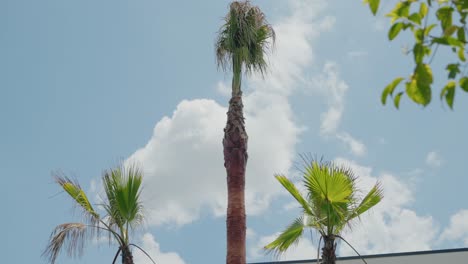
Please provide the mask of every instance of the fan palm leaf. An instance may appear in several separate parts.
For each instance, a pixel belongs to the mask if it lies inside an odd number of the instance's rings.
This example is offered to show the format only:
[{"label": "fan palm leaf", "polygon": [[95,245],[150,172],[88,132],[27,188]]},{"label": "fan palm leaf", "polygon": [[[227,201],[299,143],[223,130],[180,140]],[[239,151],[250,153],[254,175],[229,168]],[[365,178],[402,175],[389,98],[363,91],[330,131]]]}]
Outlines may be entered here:
[{"label": "fan palm leaf", "polygon": [[218,66],[225,70],[231,66],[234,74],[233,79],[233,92],[240,92],[240,83],[242,68],[244,68],[247,73],[260,72],[263,76],[268,66],[264,54],[271,47],[275,40],[275,33],[273,29],[266,19],[262,11],[256,6],[252,6],[249,1],[239,2],[236,1],[231,3],[229,12],[225,19],[225,22],[221,28],[216,43],[216,55]]},{"label": "fan palm leaf", "polygon": [[278,255],[286,251],[289,247],[298,243],[300,238],[303,234],[304,230],[306,227],[303,216],[300,216],[293,221],[284,231],[279,234],[277,239],[265,246],[265,249]]},{"label": "fan palm leaf", "polygon": [[91,204],[88,198],[85,193],[81,187],[76,181],[72,181],[70,178],[56,174],[55,180],[72,199],[74,199],[78,206],[82,209],[84,214],[91,223],[95,224],[99,221],[100,217]]},{"label": "fan palm leaf", "polygon": [[81,256],[85,245],[92,237],[96,238],[100,235],[99,231],[102,230],[109,234],[109,239],[114,239],[119,245],[119,252],[122,252],[122,261],[126,264],[133,264],[133,256],[128,246],[132,245],[143,251],[142,249],[135,245],[129,243],[129,229],[137,227],[142,224],[143,214],[143,208],[140,198],[142,182],[142,171],[137,167],[132,165],[128,166],[120,165],[118,167],[105,171],[102,178],[105,193],[107,198],[102,206],[107,214],[104,218],[100,216],[91,204],[88,198],[78,183],[71,180],[67,177],[61,176],[56,176],[56,181],[83,211],[83,215],[88,219],[88,223],[68,223],[57,226],[52,233],[48,244],[43,254],[53,264],[61,250],[65,248],[69,256],[74,257]]},{"label": "fan palm leaf", "polygon": [[297,244],[305,228],[311,228],[317,230],[327,243],[328,246],[326,255],[328,259],[334,259],[334,251],[330,257],[330,250],[335,251],[333,240],[340,235],[343,229],[349,224],[351,220],[359,216],[380,202],[383,197],[382,186],[378,183],[371,189],[363,199],[359,201],[358,196],[359,191],[356,186],[356,177],[350,169],[328,162],[321,162],[315,160],[311,160],[305,164],[303,171],[303,182],[304,188],[307,192],[306,196],[300,193],[297,187],[288,179],[284,176],[280,175],[275,176],[280,183],[294,198],[300,205],[303,210],[303,215],[298,218],[287,228],[272,242],[264,247],[266,250],[278,254],[282,253],[288,249],[292,245]]}]

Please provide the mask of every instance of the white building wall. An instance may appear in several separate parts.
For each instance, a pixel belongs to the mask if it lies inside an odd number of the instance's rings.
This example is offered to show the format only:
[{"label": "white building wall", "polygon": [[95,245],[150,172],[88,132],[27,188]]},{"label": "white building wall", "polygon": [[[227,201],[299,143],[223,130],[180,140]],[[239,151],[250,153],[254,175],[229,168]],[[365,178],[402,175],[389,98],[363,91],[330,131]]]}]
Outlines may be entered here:
[{"label": "white building wall", "polygon": [[[389,254],[371,255],[363,256],[368,264],[468,264],[468,248],[464,248],[460,249],[455,249],[431,251],[413,252]],[[256,264],[317,264],[315,260],[300,260],[296,261],[282,261],[258,263]],[[337,264],[365,264],[360,258],[352,257],[337,258]]]}]

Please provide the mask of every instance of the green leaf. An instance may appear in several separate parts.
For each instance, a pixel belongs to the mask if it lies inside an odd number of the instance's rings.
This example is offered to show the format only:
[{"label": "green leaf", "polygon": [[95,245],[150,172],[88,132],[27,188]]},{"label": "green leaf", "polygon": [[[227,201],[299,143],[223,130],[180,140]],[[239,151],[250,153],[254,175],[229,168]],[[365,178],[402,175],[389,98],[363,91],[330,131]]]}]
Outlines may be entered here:
[{"label": "green leaf", "polygon": [[434,38],[432,39],[432,43],[435,43],[445,45],[449,45],[455,47],[460,47],[460,48],[464,46],[463,42],[462,42],[455,38],[451,37],[443,37],[441,38]]},{"label": "green leaf", "polygon": [[392,95],[397,85],[398,86],[404,78],[400,77],[399,77],[395,79],[388,85],[387,85],[382,93],[381,100],[382,104],[384,105],[386,104],[386,100],[388,96],[388,95]]},{"label": "green leaf", "polygon": [[380,0],[367,0],[365,1],[369,3],[369,6],[373,15],[376,15],[377,11],[379,6]]},{"label": "green leaf", "polygon": [[282,175],[275,175],[275,177],[283,186],[299,203],[304,211],[305,212],[310,215],[314,215],[309,205],[306,200],[295,186],[286,176]]},{"label": "green leaf", "polygon": [[302,235],[305,228],[304,221],[303,217],[296,218],[284,231],[283,230],[280,234],[275,240],[264,247],[264,249],[278,254],[287,250],[291,246],[297,243]]},{"label": "green leaf", "polygon": [[459,27],[457,32],[457,36],[458,40],[464,43],[466,43],[466,39],[464,27]]},{"label": "green leaf", "polygon": [[457,31],[458,27],[454,25],[447,27],[444,31],[444,36],[450,36]]},{"label": "green leaf", "polygon": [[413,51],[414,59],[416,64],[419,64],[423,62],[424,57],[425,53],[424,50],[424,46],[420,43],[416,43],[414,46]]},{"label": "green leaf", "polygon": [[421,2],[419,12],[421,18],[423,18],[427,15],[428,11],[428,9],[427,5],[423,2]]},{"label": "green leaf", "polygon": [[458,52],[458,56],[461,61],[465,62],[466,60],[464,52],[464,48],[459,48]]},{"label": "green leaf", "polygon": [[441,100],[445,97],[445,99],[450,108],[453,109],[453,103],[454,99],[455,91],[456,84],[455,81],[449,81],[446,85],[441,92],[440,96]]},{"label": "green leaf", "polygon": [[395,6],[393,10],[385,16],[391,17],[391,23],[393,23],[397,20],[401,18],[406,18],[409,16],[410,6],[411,3],[409,2],[398,2]]},{"label": "green leaf", "polygon": [[419,84],[428,84],[428,85],[432,84],[433,80],[433,76],[432,71],[429,65],[427,64],[419,64],[416,66],[414,78],[418,83]]},{"label": "green leaf", "polygon": [[380,202],[383,198],[383,190],[380,184],[378,182],[369,192],[363,199],[360,204],[356,209],[355,214],[353,214],[353,218],[360,215],[368,210]]},{"label": "green leaf", "polygon": [[408,21],[409,20],[417,24],[417,25],[421,25],[421,15],[420,17],[419,13],[414,13],[412,14],[408,17]]},{"label": "green leaf", "polygon": [[429,85],[425,84],[419,83],[414,79],[411,81],[406,83],[406,92],[408,96],[409,97],[415,102],[424,106],[426,106],[431,100],[431,89]]},{"label": "green leaf", "polygon": [[466,92],[468,92],[468,77],[463,77],[459,80],[459,84],[462,89]]},{"label": "green leaf", "polygon": [[424,34],[425,36],[429,36],[431,30],[437,26],[436,24],[432,24],[428,26],[429,27],[424,28]]},{"label": "green leaf", "polygon": [[404,92],[400,92],[395,96],[394,101],[394,106],[398,109],[399,109],[400,99],[401,101],[401,96],[402,96]]},{"label": "green leaf", "polygon": [[397,10],[397,14],[401,17],[408,17],[409,15],[411,2],[407,1],[403,2],[402,1],[400,6],[399,6]]},{"label": "green leaf", "polygon": [[452,18],[453,8],[449,6],[443,6],[437,10],[436,15],[438,19],[439,20],[443,31],[445,32],[445,31],[448,27],[452,26]]},{"label": "green leaf", "polygon": [[419,29],[414,30],[414,36],[416,40],[417,43],[422,43],[424,39],[424,30],[421,28],[417,28]]},{"label": "green leaf", "polygon": [[453,79],[455,78],[457,74],[461,72],[459,68],[460,64],[458,63],[451,63],[453,64],[448,64],[446,67],[447,72],[448,70],[448,77],[449,79]]},{"label": "green leaf", "polygon": [[398,23],[393,24],[388,33],[388,36],[389,40],[393,40],[399,33],[403,27],[403,23],[402,22],[398,22]]},{"label": "green leaf", "polygon": [[406,83],[406,92],[409,97],[415,102],[419,104],[426,105],[431,101],[431,85],[433,81],[432,71],[429,65],[420,63],[416,67],[411,81]]}]

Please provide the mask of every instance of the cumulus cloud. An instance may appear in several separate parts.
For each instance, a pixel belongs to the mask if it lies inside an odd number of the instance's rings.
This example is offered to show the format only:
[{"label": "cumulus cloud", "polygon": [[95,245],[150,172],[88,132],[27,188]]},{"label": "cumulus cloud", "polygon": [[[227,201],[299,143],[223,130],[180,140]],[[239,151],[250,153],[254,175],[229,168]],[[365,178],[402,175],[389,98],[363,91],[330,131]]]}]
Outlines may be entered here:
[{"label": "cumulus cloud", "polygon": [[[360,165],[353,161],[347,160],[339,157],[336,162],[343,164],[351,168],[359,177],[359,186],[364,192],[369,190],[373,186],[378,179],[381,182],[384,189],[384,199],[368,213],[367,213],[357,222],[353,225],[351,230],[346,231],[343,236],[362,254],[370,254],[392,252],[423,250],[430,249],[438,233],[438,229],[437,225],[431,216],[423,216],[419,215],[410,207],[414,199],[413,190],[409,188],[409,184],[401,180],[396,176],[389,173],[383,173],[377,176],[373,176],[372,168]],[[355,255],[352,249],[343,244],[339,250],[340,255]]]},{"label": "cumulus cloud", "polygon": [[[202,99],[182,101],[171,116],[165,117],[156,124],[152,137],[146,145],[134,153],[128,160],[142,164],[146,175],[144,197],[149,214],[148,221],[150,225],[172,224],[179,225],[187,224],[199,218],[203,207],[216,216],[225,215],[226,197],[226,180],[221,143],[227,108],[212,100]],[[280,18],[277,23],[273,23],[278,38],[274,52],[270,58],[271,69],[264,80],[258,75],[249,76],[244,83],[244,109],[247,131],[249,135],[249,157],[246,176],[246,202],[247,214],[252,215],[261,213],[268,207],[272,197],[280,192],[280,185],[274,180],[273,175],[278,172],[287,173],[295,156],[295,145],[302,130],[295,119],[289,101],[289,96],[293,90],[304,85],[305,68],[313,61],[312,43],[320,33],[329,29],[333,25],[334,18],[317,19],[316,15],[321,11],[325,2],[309,1],[290,1],[291,15]],[[221,82],[216,87],[223,94],[227,94],[227,85]]]},{"label": "cumulus cloud", "polygon": [[220,94],[226,97],[229,97],[231,94],[231,89],[225,82],[219,81],[216,86],[216,91]]},{"label": "cumulus cloud", "polygon": [[442,166],[443,162],[443,158],[442,157],[437,151],[432,151],[428,153],[426,157],[426,164],[431,167],[436,168]]},{"label": "cumulus cloud", "polygon": [[443,231],[440,237],[440,241],[446,241],[450,240],[455,241],[462,241],[464,246],[468,246],[468,210],[466,209],[461,210],[451,217],[449,225]]},{"label": "cumulus cloud", "polygon": [[351,152],[352,153],[358,156],[363,156],[366,152],[366,146],[360,141],[351,136],[350,134],[345,132],[341,132],[336,134],[336,137],[340,140],[347,145]]},{"label": "cumulus cloud", "polygon": [[[185,264],[184,260],[175,252],[161,252],[159,244],[155,240],[154,236],[146,232],[142,237],[140,246],[147,252],[156,263]],[[139,249],[133,250],[135,263],[144,264],[153,264],[149,258],[143,253]]]},{"label": "cumulus cloud", "polygon": [[256,90],[267,94],[274,93],[286,96],[299,87],[303,87],[308,85],[306,78],[307,74],[305,70],[308,65],[314,60],[313,43],[317,40],[321,33],[329,31],[334,24],[335,20],[333,17],[324,17],[318,16],[326,7],[325,1],[314,1],[292,0],[287,2],[292,13],[279,19],[278,23],[274,23],[273,26],[277,36],[275,45],[273,49],[273,53],[269,60],[270,68],[267,78],[263,79],[257,75],[251,77],[250,82]]},{"label": "cumulus cloud", "polygon": [[339,126],[344,112],[345,96],[349,88],[349,87],[339,76],[338,64],[331,62],[327,62],[324,66],[322,73],[313,79],[313,86],[327,98],[328,110],[321,114],[321,119],[320,134],[325,137],[329,137],[331,136],[339,140],[347,146],[351,153],[358,156],[363,156],[366,152],[366,147],[363,143],[352,136],[348,133],[339,130]]}]

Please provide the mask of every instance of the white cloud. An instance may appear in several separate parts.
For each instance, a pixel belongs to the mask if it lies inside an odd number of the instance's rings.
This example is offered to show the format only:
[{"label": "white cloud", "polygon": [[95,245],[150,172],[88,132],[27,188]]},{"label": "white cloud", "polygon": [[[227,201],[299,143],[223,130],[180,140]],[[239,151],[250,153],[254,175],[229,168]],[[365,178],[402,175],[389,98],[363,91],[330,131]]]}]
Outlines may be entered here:
[{"label": "white cloud", "polygon": [[348,133],[339,131],[339,127],[343,115],[344,109],[345,96],[349,88],[349,86],[340,78],[337,64],[333,62],[327,62],[324,67],[322,74],[321,74],[313,79],[313,86],[323,94],[328,99],[328,110],[321,114],[321,118],[320,135],[327,137],[332,136],[334,137],[346,145],[354,155],[361,156],[366,153],[366,146],[360,141],[356,139]]},{"label": "white cloud", "polygon": [[[360,220],[353,225],[351,231],[347,231],[342,235],[362,254],[369,254],[421,250],[426,250],[430,249],[438,232],[438,228],[431,216],[421,216],[411,209],[410,205],[414,199],[412,190],[407,182],[404,182],[392,174],[387,173],[383,173],[376,177],[372,175],[372,169],[358,164],[349,160],[338,158],[336,161],[349,167],[359,176],[359,186],[365,192],[369,190],[378,179],[381,183],[384,190],[384,199],[368,213],[362,216]],[[346,245],[343,242],[340,251],[340,255],[354,255],[355,253]]]},{"label": "white cloud", "polygon": [[287,2],[293,14],[280,18],[278,23],[272,24],[276,34],[276,43],[273,49],[273,53],[269,60],[270,68],[267,78],[263,79],[259,75],[251,76],[250,81],[253,87],[259,92],[274,93],[285,96],[289,95],[292,91],[300,86],[307,85],[305,68],[315,59],[312,45],[318,38],[322,32],[329,31],[333,25],[335,20],[333,17],[317,17],[325,8],[327,4],[323,1],[314,1],[292,0]]},{"label": "white cloud", "polygon": [[323,113],[321,117],[321,134],[326,135],[336,133],[344,110],[344,99],[347,91],[349,87],[346,83],[339,78],[339,73],[337,64],[333,62],[327,62],[324,66],[322,74],[315,78],[314,83],[317,88],[327,97],[328,103],[329,108],[327,112]]},{"label": "white cloud", "polygon": [[[149,213],[148,223],[155,225],[169,223],[180,225],[187,224],[199,218],[201,208],[208,206],[216,216],[225,214],[226,195],[225,170],[223,165],[222,148],[221,142],[227,109],[210,100],[193,100],[181,102],[172,116],[163,118],[156,126],[152,137],[146,146],[134,153],[129,159],[138,162],[143,166],[146,176],[143,197]],[[274,173],[288,171],[294,155],[294,146],[300,131],[292,120],[292,113],[286,99],[279,96],[258,96],[254,93],[246,98],[246,126],[252,143],[249,146],[249,161],[247,167],[246,199],[248,214],[257,214],[268,207],[270,199],[280,188],[273,178]],[[276,126],[279,122],[283,126]]]},{"label": "white cloud", "polygon": [[367,151],[366,147],[363,143],[358,140],[357,140],[347,133],[345,132],[340,133],[336,134],[336,137],[341,141],[347,145],[352,153],[358,156],[363,156],[366,152]]},{"label": "white cloud", "polygon": [[[161,252],[159,244],[155,241],[154,236],[146,232],[142,237],[140,247],[146,251],[156,263],[184,264],[185,264],[184,260],[175,252]],[[132,247],[133,251],[134,259],[135,263],[144,264],[152,264],[151,260],[143,253],[138,249]]]},{"label": "white cloud", "polygon": [[[128,160],[135,160],[143,166],[146,175],[145,182],[144,198],[149,213],[148,222],[153,225],[170,224],[181,225],[189,223],[198,219],[202,208],[206,208],[216,216],[225,215],[226,197],[226,180],[221,144],[227,109],[212,100],[202,100],[181,101],[172,116],[164,118],[156,124],[152,137],[147,144],[132,155]],[[249,134],[249,156],[246,175],[246,202],[247,214],[252,215],[261,213],[268,207],[272,197],[278,194],[282,187],[273,178],[274,173],[287,173],[295,156],[295,146],[302,128],[296,123],[288,99],[292,91],[304,84],[305,68],[313,61],[312,42],[321,32],[330,28],[333,23],[333,17],[317,20],[315,16],[322,8],[324,2],[308,1],[291,1],[292,15],[283,18],[273,25],[276,31],[278,41],[270,61],[271,65],[270,71],[264,80],[258,75],[249,76],[244,83],[244,101],[247,133]],[[220,82],[217,86],[218,91],[226,93],[226,85]]]},{"label": "white cloud", "polygon": [[442,166],[443,162],[443,158],[442,157],[439,153],[435,151],[432,151],[428,153],[426,157],[426,164],[434,168]]},{"label": "white cloud", "polygon": [[129,159],[142,165],[145,175],[143,199],[149,214],[148,220],[149,224],[159,225],[165,223],[173,223],[179,225],[189,223],[198,217],[200,210],[202,206],[209,206],[213,208],[220,208],[224,206],[224,190],[223,163],[221,141],[226,109],[213,101],[204,99],[202,100],[182,101],[178,106],[171,117],[165,117],[156,124],[152,137],[146,146],[135,152]]},{"label": "white cloud", "polygon": [[216,86],[216,91],[220,94],[226,97],[232,96],[231,95],[231,89],[225,82],[219,81]]},{"label": "white cloud", "polygon": [[464,246],[468,246],[468,210],[464,209],[459,211],[451,217],[449,225],[445,228],[440,237],[440,241],[455,240],[462,240]]}]

